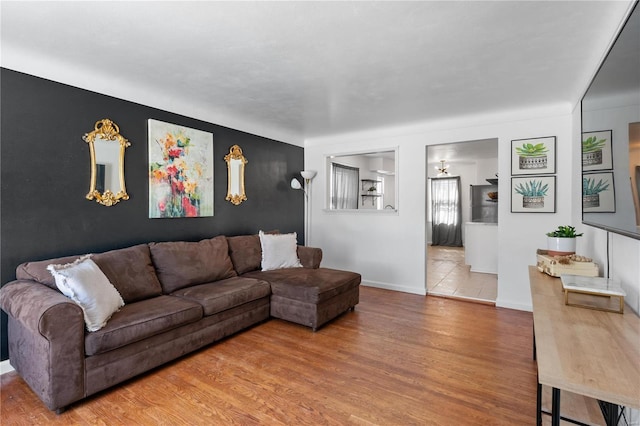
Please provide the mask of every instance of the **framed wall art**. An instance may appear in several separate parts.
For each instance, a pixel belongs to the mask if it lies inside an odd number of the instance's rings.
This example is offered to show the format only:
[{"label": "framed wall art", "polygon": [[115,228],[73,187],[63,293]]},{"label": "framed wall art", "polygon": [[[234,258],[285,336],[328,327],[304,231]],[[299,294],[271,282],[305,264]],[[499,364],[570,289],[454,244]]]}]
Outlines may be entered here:
[{"label": "framed wall art", "polygon": [[511,142],[511,175],[529,175],[552,174],[556,172],[556,136],[538,138],[513,140]]},{"label": "framed wall art", "polygon": [[149,186],[149,218],[173,218],[213,216],[214,201],[213,162],[213,134],[203,131],[155,120],[149,119],[148,124]]},{"label": "framed wall art", "polygon": [[529,176],[525,177],[511,177],[511,213],[555,213],[556,195],[556,176]]},{"label": "framed wall art", "polygon": [[583,171],[608,170],[613,169],[612,146],[612,130],[588,132],[582,133],[582,165]]},{"label": "framed wall art", "polygon": [[601,173],[588,173],[583,174],[583,189],[582,193],[583,213],[589,213],[599,212],[602,213],[615,213],[616,210],[615,205],[614,172],[603,172]]}]

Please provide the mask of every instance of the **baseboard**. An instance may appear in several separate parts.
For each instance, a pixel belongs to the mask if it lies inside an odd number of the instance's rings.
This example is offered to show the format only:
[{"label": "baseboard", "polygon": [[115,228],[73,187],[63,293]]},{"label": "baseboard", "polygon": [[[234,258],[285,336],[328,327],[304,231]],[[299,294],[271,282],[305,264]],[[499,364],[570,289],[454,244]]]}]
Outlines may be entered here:
[{"label": "baseboard", "polygon": [[379,288],[384,289],[403,292],[408,293],[422,295],[426,295],[426,288],[419,288],[402,286],[385,283],[373,281],[362,281],[361,284],[362,286]]},{"label": "baseboard", "polygon": [[0,375],[10,372],[14,371],[14,369],[10,364],[9,360],[8,359],[4,361],[1,361],[0,364]]},{"label": "baseboard", "polygon": [[497,275],[497,270],[493,270],[489,268],[485,269],[479,268],[481,269],[473,268],[473,267],[469,269],[471,270],[469,271],[477,273],[490,274]]},{"label": "baseboard", "polygon": [[496,307],[498,307],[512,309],[516,310],[532,312],[532,305],[529,305],[520,303],[516,303],[499,299],[497,299],[496,302]]}]

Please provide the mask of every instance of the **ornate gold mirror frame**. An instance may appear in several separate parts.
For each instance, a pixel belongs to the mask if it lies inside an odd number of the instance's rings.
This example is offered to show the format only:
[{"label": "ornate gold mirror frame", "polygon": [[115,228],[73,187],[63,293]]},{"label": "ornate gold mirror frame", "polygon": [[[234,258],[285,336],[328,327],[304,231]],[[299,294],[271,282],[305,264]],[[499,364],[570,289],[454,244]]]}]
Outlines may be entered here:
[{"label": "ornate gold mirror frame", "polygon": [[109,119],[103,119],[96,122],[93,131],[84,135],[83,139],[90,146],[91,167],[90,190],[86,196],[87,200],[93,200],[105,206],[112,206],[120,201],[130,199],[126,191],[124,172],[124,163],[125,149],[131,145],[119,132],[119,127]]},{"label": "ornate gold mirror frame", "polygon": [[245,192],[244,173],[245,165],[248,161],[243,155],[242,149],[237,145],[233,145],[230,149],[229,153],[224,158],[227,164],[228,174],[228,189],[226,199],[235,205],[239,205],[242,201],[247,200]]}]

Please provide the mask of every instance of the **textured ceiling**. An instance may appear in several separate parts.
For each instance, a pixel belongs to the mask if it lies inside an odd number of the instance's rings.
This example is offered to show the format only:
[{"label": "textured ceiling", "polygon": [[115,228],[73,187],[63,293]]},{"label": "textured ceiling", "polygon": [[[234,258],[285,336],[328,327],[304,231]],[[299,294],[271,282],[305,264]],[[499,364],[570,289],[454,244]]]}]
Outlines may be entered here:
[{"label": "textured ceiling", "polygon": [[2,66],[295,144],[302,144],[306,138],[462,116],[565,103],[570,108],[579,100],[627,11],[631,1],[574,1],[345,2],[15,2],[1,2]]}]

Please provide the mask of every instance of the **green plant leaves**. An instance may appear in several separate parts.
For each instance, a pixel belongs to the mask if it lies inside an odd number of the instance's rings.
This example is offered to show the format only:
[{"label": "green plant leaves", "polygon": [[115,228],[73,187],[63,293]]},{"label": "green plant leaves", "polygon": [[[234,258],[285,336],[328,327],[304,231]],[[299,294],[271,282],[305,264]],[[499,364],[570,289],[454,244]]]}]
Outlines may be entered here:
[{"label": "green plant leaves", "polygon": [[604,191],[609,188],[609,183],[605,183],[601,178],[596,182],[595,177],[594,179],[588,178],[583,178],[583,195],[594,195]]},{"label": "green plant leaves", "polygon": [[602,139],[598,140],[596,136],[592,136],[582,141],[582,152],[592,152],[600,150],[605,146],[606,139]]},{"label": "green plant leaves", "polygon": [[518,155],[525,157],[534,157],[541,156],[545,155],[548,150],[544,143],[535,144],[529,143],[523,143],[522,147],[516,147],[515,149]]},{"label": "green plant leaves", "polygon": [[549,237],[564,238],[573,238],[578,237],[583,235],[582,233],[578,234],[575,231],[575,227],[567,225],[568,226],[559,226],[555,231],[545,234]]},{"label": "green plant leaves", "polygon": [[543,185],[542,181],[531,180],[531,181],[519,184],[514,188],[517,193],[523,196],[535,197],[546,196],[549,187],[548,183]]}]

